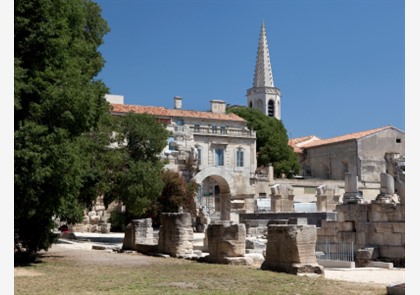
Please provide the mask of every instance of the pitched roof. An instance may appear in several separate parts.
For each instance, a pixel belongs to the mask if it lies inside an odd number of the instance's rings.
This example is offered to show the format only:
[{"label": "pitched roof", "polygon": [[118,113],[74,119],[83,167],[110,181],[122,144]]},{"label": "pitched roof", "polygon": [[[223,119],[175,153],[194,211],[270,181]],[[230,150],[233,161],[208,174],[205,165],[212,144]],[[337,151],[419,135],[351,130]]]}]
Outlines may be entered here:
[{"label": "pitched roof", "polygon": [[293,139],[289,140],[289,145],[293,147],[296,152],[302,152],[302,149],[315,147],[323,145],[331,144],[353,140],[359,139],[373,134],[386,129],[393,129],[400,130],[392,126],[388,125],[383,127],[352,133],[326,139],[321,139],[308,141],[307,139],[311,136]]},{"label": "pitched roof", "polygon": [[196,111],[173,109],[168,109],[163,107],[151,106],[143,106],[120,104],[111,104],[113,113],[129,113],[131,112],[141,114],[147,114],[160,117],[173,117],[192,118],[205,119],[216,120],[231,121],[246,122],[244,119],[237,115],[232,113],[227,113],[223,114],[219,113]]},{"label": "pitched roof", "polygon": [[296,153],[300,153],[302,152],[302,148],[300,148],[304,145],[317,140],[320,140],[320,138],[314,135],[312,135],[308,136],[291,139],[288,141],[288,145],[291,146]]}]

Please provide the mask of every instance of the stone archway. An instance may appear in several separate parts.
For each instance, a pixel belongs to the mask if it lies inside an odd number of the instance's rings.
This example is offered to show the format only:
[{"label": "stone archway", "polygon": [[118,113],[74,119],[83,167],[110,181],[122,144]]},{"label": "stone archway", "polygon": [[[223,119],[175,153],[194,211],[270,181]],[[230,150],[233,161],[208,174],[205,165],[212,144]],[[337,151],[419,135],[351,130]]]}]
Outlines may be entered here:
[{"label": "stone archway", "polygon": [[230,220],[231,201],[231,197],[236,195],[236,190],[237,190],[235,178],[226,170],[218,167],[211,167],[203,170],[198,173],[193,177],[198,184],[202,185],[204,181],[209,178],[216,182],[218,186],[220,195],[220,216],[221,220]]}]

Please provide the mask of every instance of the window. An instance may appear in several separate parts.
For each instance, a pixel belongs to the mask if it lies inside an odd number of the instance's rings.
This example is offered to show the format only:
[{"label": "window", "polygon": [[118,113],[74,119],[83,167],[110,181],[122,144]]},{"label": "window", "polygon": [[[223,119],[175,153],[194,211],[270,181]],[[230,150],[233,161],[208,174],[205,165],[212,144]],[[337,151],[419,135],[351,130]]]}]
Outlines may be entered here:
[{"label": "window", "polygon": [[224,164],[224,150],[221,148],[216,148],[215,151],[215,165],[218,166],[223,166]]},{"label": "window", "polygon": [[249,107],[252,108],[253,106],[252,101],[249,102]]},{"label": "window", "polygon": [[236,150],[236,166],[239,167],[244,167],[244,150],[241,148],[240,148]]},{"label": "window", "polygon": [[396,141],[396,143],[401,143],[401,138],[397,138]]},{"label": "window", "polygon": [[202,152],[201,147],[197,147],[197,165],[201,165],[201,156]]},{"label": "window", "polygon": [[216,125],[212,125],[211,127],[212,133],[217,133],[217,126]]},{"label": "window", "polygon": [[195,126],[194,124],[194,131],[195,133],[199,133],[200,131],[200,125],[196,124]]},{"label": "window", "polygon": [[176,150],[175,145],[174,139],[173,137],[169,137],[168,142],[169,149],[170,151],[174,151]]},{"label": "window", "polygon": [[227,134],[227,130],[225,126],[221,126],[220,133],[223,134]]},{"label": "window", "polygon": [[274,102],[273,100],[269,100],[268,105],[268,116],[273,117],[274,117]]},{"label": "window", "polygon": [[177,119],[176,121],[176,125],[181,126],[183,126],[185,124],[184,119]]}]

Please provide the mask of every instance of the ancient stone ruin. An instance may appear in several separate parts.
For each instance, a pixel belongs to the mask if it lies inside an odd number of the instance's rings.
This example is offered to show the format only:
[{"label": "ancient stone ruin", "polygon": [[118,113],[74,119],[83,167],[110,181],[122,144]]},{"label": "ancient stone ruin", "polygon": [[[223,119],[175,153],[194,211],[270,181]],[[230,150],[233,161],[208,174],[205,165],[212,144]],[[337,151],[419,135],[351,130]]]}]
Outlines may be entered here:
[{"label": "ancient stone ruin", "polygon": [[138,244],[155,244],[153,237],[153,233],[152,220],[150,217],[145,219],[138,219],[132,220],[130,224],[129,223],[125,229],[125,233],[122,248],[122,250],[137,250]]},{"label": "ancient stone ruin", "polygon": [[345,173],[345,192],[343,196],[343,202],[344,204],[353,203],[361,203],[363,200],[363,198],[360,191],[359,192],[358,183],[358,176],[354,174],[350,173]]},{"label": "ancient stone ruin", "polygon": [[316,199],[317,211],[322,212],[335,211],[336,207],[339,203],[340,201],[340,197],[339,190],[337,186],[327,185],[322,185],[316,188],[317,195],[316,193]]},{"label": "ancient stone ruin", "polygon": [[274,184],[276,185],[271,186],[271,210],[276,213],[279,212],[292,212],[294,208],[293,206],[294,204],[294,199],[293,188],[291,185],[287,184]]},{"label": "ancient stone ruin", "polygon": [[267,246],[265,260],[261,265],[261,269],[292,274],[311,274],[324,275],[324,268],[317,263],[315,251],[317,237],[315,225],[268,224]]},{"label": "ancient stone ruin", "polygon": [[245,255],[245,248],[246,244],[245,240],[246,234],[246,229],[244,224],[240,223],[235,223],[228,221],[221,221],[219,222],[208,224],[207,232],[208,248],[209,255],[204,258],[208,262],[226,264],[232,262],[233,258],[244,257]]},{"label": "ancient stone ruin", "polygon": [[191,217],[191,213],[161,213],[161,225],[159,231],[158,248],[158,252],[167,254],[173,257],[181,257],[193,254],[193,231]]}]

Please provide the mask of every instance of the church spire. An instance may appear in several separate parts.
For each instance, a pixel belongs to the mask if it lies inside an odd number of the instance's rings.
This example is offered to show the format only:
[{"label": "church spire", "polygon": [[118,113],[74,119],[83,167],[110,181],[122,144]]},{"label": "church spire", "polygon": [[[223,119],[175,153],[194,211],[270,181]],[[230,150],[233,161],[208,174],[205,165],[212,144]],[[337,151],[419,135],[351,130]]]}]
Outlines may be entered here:
[{"label": "church spire", "polygon": [[256,62],[254,76],[253,87],[274,87],[274,83],[272,73],[269,53],[267,40],[265,28],[264,21],[262,21],[258,45],[258,49]]},{"label": "church spire", "polygon": [[258,50],[254,74],[253,87],[247,90],[247,97],[248,107],[254,108],[259,110],[267,116],[274,117],[280,120],[281,118],[281,111],[280,100],[281,94],[280,89],[276,88],[274,84],[267,41],[264,21],[262,21],[258,45]]}]

